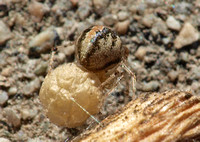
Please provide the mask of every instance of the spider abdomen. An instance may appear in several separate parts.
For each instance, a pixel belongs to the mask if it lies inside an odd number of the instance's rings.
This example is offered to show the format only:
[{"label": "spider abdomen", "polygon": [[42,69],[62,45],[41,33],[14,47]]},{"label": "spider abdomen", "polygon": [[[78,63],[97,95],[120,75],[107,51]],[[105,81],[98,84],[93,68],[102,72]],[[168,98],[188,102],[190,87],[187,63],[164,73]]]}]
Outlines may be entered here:
[{"label": "spider abdomen", "polygon": [[81,34],[76,43],[76,57],[78,61],[82,66],[91,71],[99,71],[104,70],[108,68],[112,68],[113,66],[118,64],[121,60],[124,54],[124,48],[122,48],[122,43],[120,38],[115,32],[108,28],[103,26],[94,26],[87,29]]}]

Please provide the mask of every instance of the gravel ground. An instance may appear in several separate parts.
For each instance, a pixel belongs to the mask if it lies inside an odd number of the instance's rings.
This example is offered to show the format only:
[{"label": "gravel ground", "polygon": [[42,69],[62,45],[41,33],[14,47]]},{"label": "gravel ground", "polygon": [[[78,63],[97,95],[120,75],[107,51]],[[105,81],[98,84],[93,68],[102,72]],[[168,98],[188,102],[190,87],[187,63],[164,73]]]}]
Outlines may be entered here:
[{"label": "gravel ground", "polygon": [[[82,30],[92,25],[105,25],[110,27],[119,34],[125,46],[129,48],[130,52],[128,60],[130,69],[135,73],[137,78],[136,89],[136,95],[142,93],[155,91],[160,92],[172,89],[189,90],[196,95],[200,95],[200,42],[199,38],[200,22],[200,0],[131,0],[127,1],[123,0],[85,0],[83,1],[73,0],[0,0],[0,141],[11,142],[28,141],[28,142],[49,141],[60,141],[69,140],[77,136],[82,132],[93,127],[96,123],[90,118],[85,125],[77,128],[70,129],[56,126],[47,119],[38,98],[39,89],[47,72],[51,47],[56,43],[58,50],[55,56],[54,67],[64,63],[74,61],[74,42]],[[101,111],[96,117],[100,120],[113,113],[131,100],[131,95],[127,95],[127,84],[128,77],[127,80],[123,80],[116,90],[106,99]]]}]

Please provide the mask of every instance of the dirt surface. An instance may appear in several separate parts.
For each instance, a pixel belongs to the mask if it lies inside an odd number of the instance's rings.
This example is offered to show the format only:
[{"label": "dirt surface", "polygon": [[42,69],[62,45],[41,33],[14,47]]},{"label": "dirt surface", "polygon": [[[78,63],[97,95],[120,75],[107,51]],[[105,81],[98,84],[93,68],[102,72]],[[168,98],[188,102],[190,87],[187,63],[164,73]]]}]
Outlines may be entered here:
[{"label": "dirt surface", "polygon": [[[86,28],[92,25],[105,25],[110,27],[120,35],[124,45],[129,48],[130,52],[128,59],[129,67],[135,74],[137,78],[136,89],[136,96],[142,93],[155,91],[160,92],[172,89],[189,90],[196,95],[200,95],[200,43],[199,39],[200,21],[200,0],[137,0],[133,1],[115,0],[86,0],[82,1],[74,0],[35,0],[0,0],[0,140],[14,141],[18,142],[25,141],[33,142],[40,141],[67,141],[79,135],[80,133],[97,125],[95,121],[90,118],[83,126],[71,129],[57,126],[50,122],[46,116],[38,97],[40,87],[47,72],[51,47],[56,45],[58,48],[53,65],[55,67],[61,64],[74,61],[74,42],[80,33]],[[118,87],[112,94],[107,97],[100,113],[96,116],[100,121],[107,116],[114,113],[130,101],[132,97],[127,91],[127,86],[128,78],[122,80]]]}]

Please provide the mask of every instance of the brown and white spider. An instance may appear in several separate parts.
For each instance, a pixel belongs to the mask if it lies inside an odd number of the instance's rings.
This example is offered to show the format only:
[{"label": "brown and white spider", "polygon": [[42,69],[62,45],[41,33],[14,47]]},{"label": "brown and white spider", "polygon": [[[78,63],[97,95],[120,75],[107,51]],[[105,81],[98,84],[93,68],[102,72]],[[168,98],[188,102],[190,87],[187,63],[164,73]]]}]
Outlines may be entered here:
[{"label": "brown and white spider", "polygon": [[[102,83],[101,87],[103,87],[107,84],[113,79],[117,76],[120,78],[123,76],[121,72],[117,68],[121,67],[132,76],[132,79],[133,83],[135,82],[135,78],[136,78],[133,72],[128,68],[126,64],[128,55],[129,53],[128,49],[122,45],[122,42],[119,36],[113,31],[109,28],[104,26],[93,26],[84,30],[82,33],[78,38],[76,42],[76,48],[75,52],[77,63],[79,64],[88,70],[94,72],[99,78]],[[133,88],[136,85],[132,84]]]},{"label": "brown and white spider", "polygon": [[[76,42],[76,48],[75,53],[76,59],[76,63],[70,63],[59,66],[53,70],[51,69],[45,78],[40,91],[40,99],[47,112],[47,115],[51,121],[59,125],[65,126],[70,128],[75,127],[82,125],[89,116],[93,118],[97,123],[102,124],[92,115],[99,112],[99,107],[102,103],[106,96],[110,94],[114,89],[120,81],[123,76],[123,70],[129,73],[132,79],[132,86],[134,91],[135,76],[129,69],[126,65],[128,54],[128,49],[122,46],[121,40],[117,34],[113,31],[107,27],[103,26],[92,26],[82,32]],[[53,56],[56,52],[52,52],[52,56],[50,60],[50,67],[52,66],[53,60]]]}]

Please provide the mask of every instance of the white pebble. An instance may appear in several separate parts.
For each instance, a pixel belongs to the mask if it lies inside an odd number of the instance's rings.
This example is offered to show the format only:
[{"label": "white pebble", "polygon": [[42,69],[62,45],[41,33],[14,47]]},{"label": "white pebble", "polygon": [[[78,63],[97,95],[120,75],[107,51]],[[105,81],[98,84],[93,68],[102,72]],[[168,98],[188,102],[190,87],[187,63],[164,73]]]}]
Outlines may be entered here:
[{"label": "white pebble", "polygon": [[167,20],[166,19],[166,23],[169,29],[170,29],[178,31],[181,29],[181,25],[178,20],[176,20],[173,16],[169,16]]},{"label": "white pebble", "polygon": [[12,34],[10,30],[4,22],[0,20],[0,45],[5,44],[6,41],[12,38]]},{"label": "white pebble", "polygon": [[9,142],[11,141],[5,138],[1,137],[0,137],[0,142]]},{"label": "white pebble", "polygon": [[2,105],[7,102],[8,98],[8,96],[6,92],[0,92],[0,105]]},{"label": "white pebble", "polygon": [[174,44],[175,48],[179,49],[187,45],[189,45],[193,43],[199,39],[199,34],[197,30],[189,23],[185,23],[179,34],[176,38],[174,42]]},{"label": "white pebble", "polygon": [[24,109],[21,111],[22,117],[22,119],[25,120],[31,119],[35,117],[37,113],[37,110],[33,109]]},{"label": "white pebble", "polygon": [[58,35],[56,30],[54,29],[56,28],[51,27],[46,30],[40,33],[32,39],[29,43],[29,47],[40,47],[40,50],[37,52],[41,53],[51,48],[53,45],[55,39]]},{"label": "white pebble", "polygon": [[123,21],[127,19],[129,15],[128,14],[128,13],[124,11],[120,11],[118,14],[118,19],[121,21]]},{"label": "white pebble", "polygon": [[9,87],[8,93],[9,97],[11,95],[15,95],[17,92],[17,88],[15,87],[11,87],[10,89]]}]

